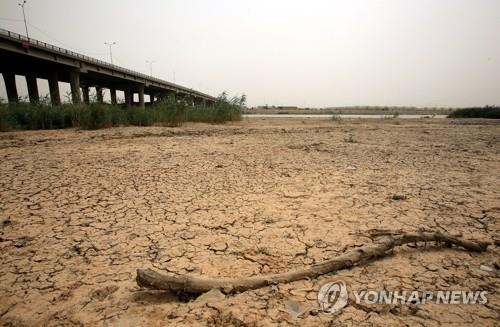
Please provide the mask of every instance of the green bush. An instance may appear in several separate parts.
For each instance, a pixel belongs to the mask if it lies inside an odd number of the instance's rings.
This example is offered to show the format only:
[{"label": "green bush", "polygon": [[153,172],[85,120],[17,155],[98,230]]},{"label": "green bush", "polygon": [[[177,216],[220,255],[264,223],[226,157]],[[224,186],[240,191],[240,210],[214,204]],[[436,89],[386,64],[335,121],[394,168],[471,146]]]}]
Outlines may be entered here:
[{"label": "green bush", "polygon": [[448,118],[483,118],[496,119],[500,119],[500,107],[496,106],[486,106],[484,107],[475,107],[459,109],[455,110],[448,115]]},{"label": "green bush", "polygon": [[0,105],[0,132],[3,132],[11,130],[15,124],[16,123],[8,110],[8,107],[4,105]]},{"label": "green bush", "polygon": [[245,105],[246,98],[244,94],[241,98],[235,97],[228,99],[227,95],[224,91],[218,98],[214,106],[199,106],[189,107],[187,110],[187,121],[202,122],[218,124],[228,121],[238,121],[242,119],[241,107]]},{"label": "green bush", "polygon": [[114,111],[111,106],[106,105],[104,104],[94,103],[89,105],[79,105],[73,107],[74,111],[74,126],[82,129],[86,129],[91,130],[112,127],[113,125],[113,117]]},{"label": "green bush", "polygon": [[73,126],[73,111],[74,109],[67,106],[54,107],[42,105],[32,105],[28,103],[20,103],[16,104],[0,104],[0,122],[1,130],[16,129],[26,129],[30,130],[43,129],[50,129],[67,128]]}]

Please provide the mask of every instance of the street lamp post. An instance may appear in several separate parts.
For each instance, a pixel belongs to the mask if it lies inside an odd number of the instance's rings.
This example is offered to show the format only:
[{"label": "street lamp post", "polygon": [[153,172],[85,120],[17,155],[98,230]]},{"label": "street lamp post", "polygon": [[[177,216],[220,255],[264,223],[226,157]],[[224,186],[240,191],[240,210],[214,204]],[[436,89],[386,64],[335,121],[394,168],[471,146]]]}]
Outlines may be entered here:
[{"label": "street lamp post", "polygon": [[26,31],[26,35],[29,40],[29,36],[28,31],[26,18],[25,11],[24,7],[27,2],[28,1],[24,0],[22,3],[18,3],[18,4],[22,9],[24,21]]},{"label": "street lamp post", "polygon": [[146,64],[147,63],[149,64],[150,72],[150,76],[153,77],[152,68],[153,63],[157,62],[153,60],[146,60]]},{"label": "street lamp post", "polygon": [[113,63],[112,48],[113,45],[116,45],[116,42],[110,42],[112,43],[104,42],[105,45],[109,46],[110,57],[111,63],[112,65]]}]

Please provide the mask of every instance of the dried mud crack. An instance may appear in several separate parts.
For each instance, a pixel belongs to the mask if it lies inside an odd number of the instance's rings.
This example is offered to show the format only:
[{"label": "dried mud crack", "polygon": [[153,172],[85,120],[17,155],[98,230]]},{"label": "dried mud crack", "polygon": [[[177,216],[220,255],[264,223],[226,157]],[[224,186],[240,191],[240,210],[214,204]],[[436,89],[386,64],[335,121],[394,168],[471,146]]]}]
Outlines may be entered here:
[{"label": "dried mud crack", "polygon": [[[500,317],[499,277],[500,205],[500,125],[427,120],[368,121],[270,120],[257,119],[219,126],[191,124],[181,128],[121,128],[85,132],[76,130],[0,133],[0,324],[8,326],[109,325],[231,325],[254,326],[293,325],[457,325],[495,325]],[[394,250],[397,255],[330,275],[266,287],[224,297],[214,294],[201,299],[179,299],[175,294],[139,289],[135,283],[136,267],[148,267],[178,275],[191,274],[224,278],[272,274],[313,265],[370,242],[367,233],[372,229],[427,230],[461,235],[466,239],[492,242],[487,252],[477,253],[430,247],[413,250],[411,244]],[[320,285],[335,278],[343,279],[354,289],[446,289],[487,290],[489,294],[487,305],[422,305],[415,308],[402,307],[372,308],[350,305],[337,316],[319,313],[316,297]],[[289,306],[311,308],[298,318],[289,313]]]}]

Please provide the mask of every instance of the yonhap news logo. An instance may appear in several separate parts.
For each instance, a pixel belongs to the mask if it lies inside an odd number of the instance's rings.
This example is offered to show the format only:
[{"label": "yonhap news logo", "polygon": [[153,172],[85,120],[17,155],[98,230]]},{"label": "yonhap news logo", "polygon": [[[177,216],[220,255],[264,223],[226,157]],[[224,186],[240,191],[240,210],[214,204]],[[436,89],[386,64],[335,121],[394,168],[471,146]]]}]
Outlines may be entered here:
[{"label": "yonhap news logo", "polygon": [[[436,290],[430,291],[408,290],[397,290],[393,291],[383,290],[352,290],[353,301],[358,304],[366,304],[370,305],[381,304],[386,304],[419,305],[428,303],[439,304],[450,304],[448,305],[461,304],[469,305],[476,304],[486,304],[488,301],[487,297],[488,293],[484,291],[456,290]],[[321,286],[318,292],[318,302],[321,309],[325,312],[333,314],[337,314],[341,312],[343,308],[347,306],[349,301],[349,293],[347,285],[344,281],[339,280],[326,283]]]},{"label": "yonhap news logo", "polygon": [[345,282],[341,281],[336,281],[327,283],[321,286],[318,293],[318,302],[322,310],[334,314],[339,312],[348,304],[348,295],[347,286]]}]

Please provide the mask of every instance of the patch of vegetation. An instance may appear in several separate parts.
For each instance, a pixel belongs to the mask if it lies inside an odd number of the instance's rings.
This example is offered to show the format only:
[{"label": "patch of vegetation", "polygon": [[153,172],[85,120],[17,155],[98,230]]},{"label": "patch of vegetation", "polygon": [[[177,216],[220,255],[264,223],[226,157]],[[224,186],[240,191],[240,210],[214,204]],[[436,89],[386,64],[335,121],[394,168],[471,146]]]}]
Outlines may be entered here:
[{"label": "patch of vegetation", "polygon": [[35,105],[23,101],[13,104],[0,103],[0,131],[17,130],[26,130],[76,128],[92,130],[117,126],[150,126],[154,125],[174,127],[179,126],[186,122],[203,122],[219,124],[229,121],[241,120],[241,108],[245,105],[246,96],[229,98],[225,92],[217,98],[216,104],[210,106],[204,105],[188,105],[193,102],[189,99],[178,100],[174,97],[170,97],[159,102],[150,107],[143,108],[137,107],[125,108],[102,103],[93,103],[86,105],[65,104],[57,106],[52,106],[45,101]]},{"label": "patch of vegetation", "polygon": [[0,104],[0,131],[3,131],[13,129],[27,129],[31,130],[38,129],[51,129],[68,128],[74,126],[74,108],[70,108],[66,105],[55,107],[47,106],[42,104],[36,105],[21,102],[16,104]]},{"label": "patch of vegetation", "polygon": [[448,118],[481,118],[496,119],[500,119],[500,106],[486,106],[484,107],[476,107],[464,108],[455,110],[448,115]]},{"label": "patch of vegetation", "polygon": [[342,121],[342,117],[339,115],[333,114],[332,116],[332,120],[337,122],[341,122]]},{"label": "patch of vegetation", "polygon": [[246,100],[246,96],[228,98],[226,92],[223,92],[218,98],[215,106],[203,106],[186,107],[186,121],[195,122],[202,122],[219,124],[228,121],[238,121],[242,119],[241,109],[245,104]]}]

